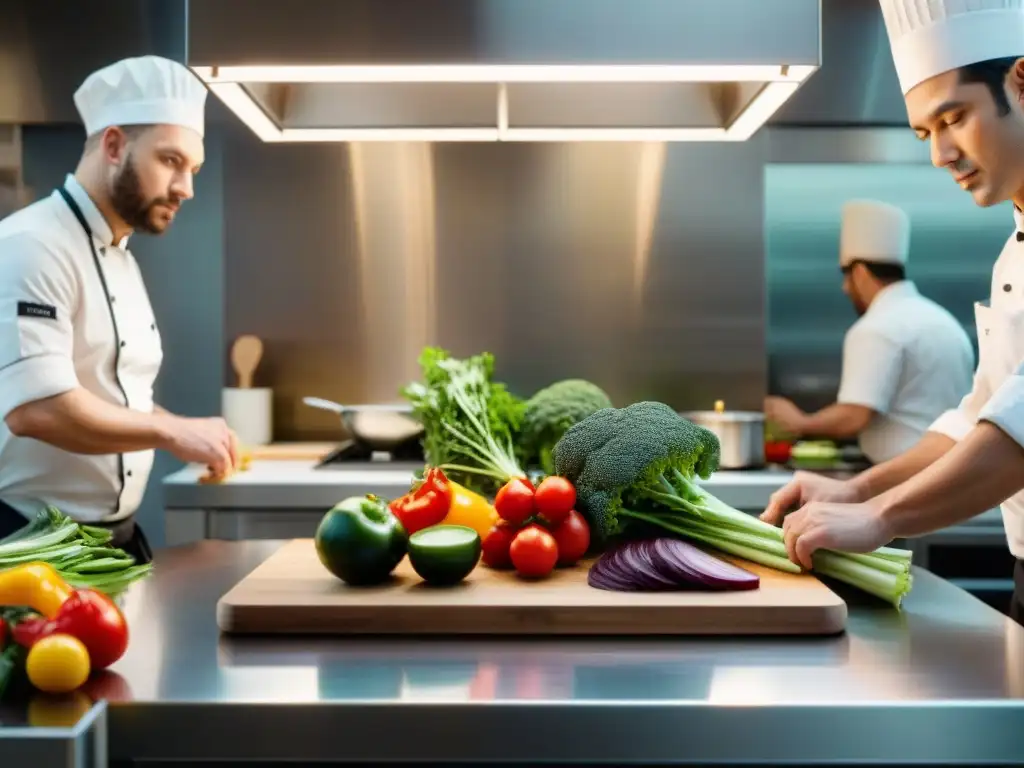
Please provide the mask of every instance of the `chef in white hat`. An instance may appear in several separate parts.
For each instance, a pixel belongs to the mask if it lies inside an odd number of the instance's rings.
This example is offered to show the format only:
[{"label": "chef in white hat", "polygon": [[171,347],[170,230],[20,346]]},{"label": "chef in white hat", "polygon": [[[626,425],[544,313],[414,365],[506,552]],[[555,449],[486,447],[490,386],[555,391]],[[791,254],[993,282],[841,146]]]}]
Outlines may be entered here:
[{"label": "chef in white hat", "polygon": [[74,173],[54,193],[0,220],[0,538],[11,533],[49,504],[76,520],[113,529],[113,542],[144,563],[152,557],[148,545],[133,517],[146,488],[155,449],[165,449],[183,461],[207,463],[217,474],[231,471],[238,461],[232,433],[220,418],[187,418],[169,413],[153,402],[154,383],[162,362],[161,337],[138,265],[128,246],[132,232],[161,234],[171,225],[181,205],[193,196],[193,178],[204,161],[204,86],[186,67],[167,59],[149,56],[121,60],[88,76],[73,96],[87,133],[83,155]]},{"label": "chef in white hat", "polygon": [[1024,210],[1024,0],[879,0],[912,130],[930,146],[933,165],[949,171],[954,181],[982,207],[1012,200],[1015,225],[994,267],[990,296],[975,306],[980,358],[971,391],[956,408],[937,419],[924,439],[910,451],[845,483],[800,476],[774,496],[762,518],[777,521],[791,505],[804,505],[784,518],[785,539],[791,558],[807,566],[818,547],[865,551],[897,538],[913,537],[957,524],[1000,504],[1010,552],[1018,558],[1011,614],[1024,624],[1024,411]]},{"label": "chef in white hat", "polygon": [[843,205],[839,254],[844,289],[859,317],[846,334],[843,347],[842,374],[836,403],[807,414],[786,398],[770,397],[765,400],[765,416],[795,437],[842,440],[857,437],[864,455],[873,463],[883,463],[914,446],[934,420],[957,403],[970,390],[974,356],[969,337],[957,320],[946,310],[921,294],[905,274],[910,244],[910,221],[903,209],[876,200],[853,200]]}]

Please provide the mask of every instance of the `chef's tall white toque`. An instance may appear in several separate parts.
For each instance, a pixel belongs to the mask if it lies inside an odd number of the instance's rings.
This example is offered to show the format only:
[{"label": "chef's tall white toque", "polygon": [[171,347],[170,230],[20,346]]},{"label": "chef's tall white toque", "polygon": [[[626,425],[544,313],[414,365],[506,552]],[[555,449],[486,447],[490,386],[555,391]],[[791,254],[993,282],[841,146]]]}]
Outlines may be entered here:
[{"label": "chef's tall white toque", "polygon": [[85,125],[86,135],[90,136],[110,126],[149,124],[172,124],[192,129],[202,137],[204,133],[204,108],[208,90],[203,82],[185,66],[172,60],[156,56],[143,56],[120,60],[89,75],[74,94],[74,102]]},{"label": "chef's tall white toque", "polygon": [[954,69],[992,59],[1024,56],[1024,0],[879,0],[901,89],[904,95],[921,82]]}]

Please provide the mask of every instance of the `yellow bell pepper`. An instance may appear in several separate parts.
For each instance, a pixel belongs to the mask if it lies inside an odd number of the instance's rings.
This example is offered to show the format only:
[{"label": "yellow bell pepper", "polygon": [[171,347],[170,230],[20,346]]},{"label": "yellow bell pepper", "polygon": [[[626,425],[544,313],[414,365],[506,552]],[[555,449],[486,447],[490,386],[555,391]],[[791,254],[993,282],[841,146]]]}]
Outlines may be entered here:
[{"label": "yellow bell pepper", "polygon": [[476,530],[483,539],[491,529],[500,519],[494,507],[482,496],[454,482],[449,479],[452,495],[449,511],[441,524],[460,525],[467,526]]},{"label": "yellow bell pepper", "polygon": [[28,607],[50,620],[55,617],[63,604],[73,594],[73,589],[52,566],[44,562],[31,562],[0,571],[0,606],[9,607]]}]

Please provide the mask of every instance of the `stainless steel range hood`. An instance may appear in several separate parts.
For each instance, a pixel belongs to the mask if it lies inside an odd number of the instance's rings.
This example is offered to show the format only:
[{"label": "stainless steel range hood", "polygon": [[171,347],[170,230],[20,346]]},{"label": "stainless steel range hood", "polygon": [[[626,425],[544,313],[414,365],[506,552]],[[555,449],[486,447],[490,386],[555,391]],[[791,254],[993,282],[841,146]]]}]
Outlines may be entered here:
[{"label": "stainless steel range hood", "polygon": [[746,141],[821,65],[821,0],[289,0],[189,0],[187,12],[187,62],[209,85],[212,91],[264,141],[584,141],[589,140]]}]

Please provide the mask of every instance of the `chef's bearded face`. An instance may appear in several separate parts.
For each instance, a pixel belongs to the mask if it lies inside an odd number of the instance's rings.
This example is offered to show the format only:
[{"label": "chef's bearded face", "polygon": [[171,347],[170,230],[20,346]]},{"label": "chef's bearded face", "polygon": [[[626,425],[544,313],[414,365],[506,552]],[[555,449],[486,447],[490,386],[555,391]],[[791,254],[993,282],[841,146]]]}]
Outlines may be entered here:
[{"label": "chef's bearded face", "polygon": [[985,207],[1024,196],[1024,60],[1011,58],[983,62],[939,75],[917,85],[905,97],[911,126],[922,140],[930,141],[932,164],[950,172],[957,184],[970,193],[978,205]]},{"label": "chef's bearded face", "polygon": [[156,125],[107,129],[114,134],[103,139],[110,167],[109,191],[111,203],[116,212],[132,230],[154,234],[163,233],[172,222],[182,202],[193,197],[193,177],[199,170],[204,158],[203,142],[198,134],[186,128],[173,125]]}]

